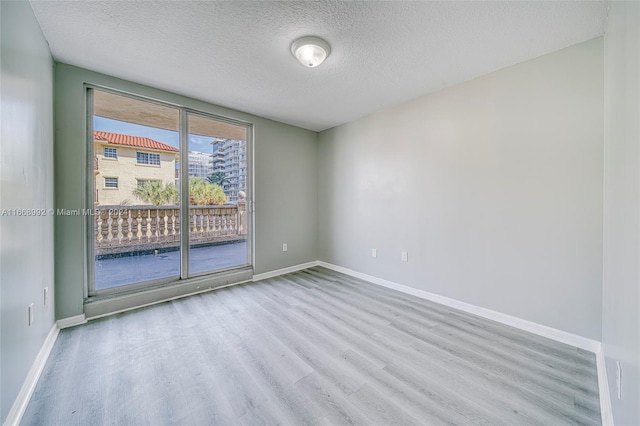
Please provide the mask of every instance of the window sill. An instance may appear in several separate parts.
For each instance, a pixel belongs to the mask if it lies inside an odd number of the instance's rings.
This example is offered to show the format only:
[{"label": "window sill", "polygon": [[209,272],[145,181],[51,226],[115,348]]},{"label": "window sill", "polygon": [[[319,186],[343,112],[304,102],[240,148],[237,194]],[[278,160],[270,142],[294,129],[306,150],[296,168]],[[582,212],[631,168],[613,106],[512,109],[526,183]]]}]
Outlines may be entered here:
[{"label": "window sill", "polygon": [[131,291],[114,294],[109,294],[90,296],[84,300],[84,314],[90,319],[162,302],[227,286],[251,281],[253,277],[253,268],[249,266],[243,266],[217,273],[164,283],[149,287],[132,289]]}]

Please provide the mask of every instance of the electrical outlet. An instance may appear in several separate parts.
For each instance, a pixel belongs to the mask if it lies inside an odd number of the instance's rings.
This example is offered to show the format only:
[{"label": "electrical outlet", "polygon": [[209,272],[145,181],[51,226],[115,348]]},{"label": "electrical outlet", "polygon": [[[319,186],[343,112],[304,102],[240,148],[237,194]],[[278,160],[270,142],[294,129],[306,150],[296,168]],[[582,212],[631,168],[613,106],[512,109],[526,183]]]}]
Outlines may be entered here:
[{"label": "electrical outlet", "polygon": [[622,398],[621,392],[622,394],[622,370],[621,365],[619,361],[617,361],[616,366],[617,366],[616,373],[617,396],[619,400],[620,399]]},{"label": "electrical outlet", "polygon": [[45,287],[43,293],[43,304],[44,306],[48,306],[49,302],[49,287]]},{"label": "electrical outlet", "polygon": [[376,258],[377,256],[377,249],[373,248],[371,250],[371,257]]},{"label": "electrical outlet", "polygon": [[282,251],[285,252],[287,252],[288,248],[288,247],[287,243],[283,243],[282,247]]},{"label": "electrical outlet", "polygon": [[28,304],[28,325],[31,326],[34,321],[34,305],[32,302],[29,306]]},{"label": "electrical outlet", "polygon": [[404,262],[408,262],[408,252],[403,251],[402,253],[401,251],[401,260]]}]

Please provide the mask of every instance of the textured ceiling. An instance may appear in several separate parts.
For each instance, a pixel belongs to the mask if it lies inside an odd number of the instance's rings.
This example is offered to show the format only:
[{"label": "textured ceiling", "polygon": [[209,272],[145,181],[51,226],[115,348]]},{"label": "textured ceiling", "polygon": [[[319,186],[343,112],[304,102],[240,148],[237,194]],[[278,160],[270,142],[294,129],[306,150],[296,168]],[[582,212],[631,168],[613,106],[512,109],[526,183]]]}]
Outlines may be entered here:
[{"label": "textured ceiling", "polygon": [[[318,131],[338,125],[390,106],[571,45],[602,35],[607,11],[606,1],[536,2],[296,1],[291,2],[201,1],[140,2],[32,1],[32,6],[56,60],[283,122]],[[330,42],[332,52],[324,64],[313,69],[302,67],[290,53],[290,44],[295,38],[315,34]]]}]

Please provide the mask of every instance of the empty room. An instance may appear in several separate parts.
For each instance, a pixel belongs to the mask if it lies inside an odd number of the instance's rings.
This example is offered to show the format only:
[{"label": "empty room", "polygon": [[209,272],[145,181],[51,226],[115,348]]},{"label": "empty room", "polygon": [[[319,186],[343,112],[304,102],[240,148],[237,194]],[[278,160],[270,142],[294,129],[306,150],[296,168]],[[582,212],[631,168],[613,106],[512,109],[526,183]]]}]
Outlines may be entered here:
[{"label": "empty room", "polygon": [[616,1],[0,1],[1,36],[0,115],[0,420],[3,425],[477,425],[640,425],[640,3]]}]

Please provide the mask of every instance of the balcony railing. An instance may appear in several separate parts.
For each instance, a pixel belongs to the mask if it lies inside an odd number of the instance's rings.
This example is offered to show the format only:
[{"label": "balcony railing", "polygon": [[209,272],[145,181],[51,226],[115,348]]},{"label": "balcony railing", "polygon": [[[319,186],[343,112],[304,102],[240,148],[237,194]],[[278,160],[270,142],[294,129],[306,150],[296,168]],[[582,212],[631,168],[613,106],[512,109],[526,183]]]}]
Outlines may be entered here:
[{"label": "balcony railing", "polygon": [[[97,206],[95,210],[95,239],[96,255],[143,251],[180,246],[180,211],[178,206]],[[241,200],[237,205],[211,206],[189,206],[189,241],[191,246],[205,245],[246,239],[247,227],[246,202]]]}]

